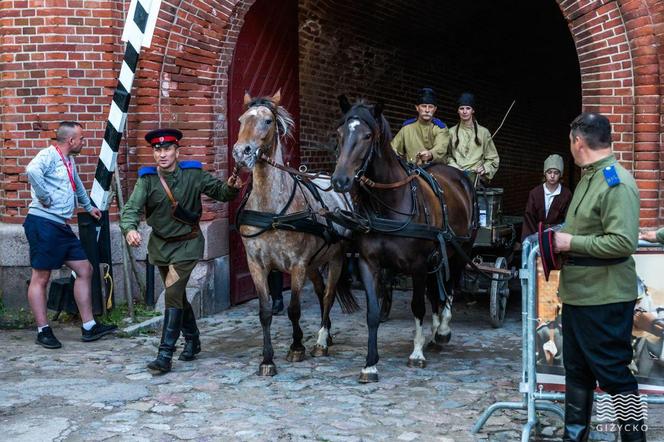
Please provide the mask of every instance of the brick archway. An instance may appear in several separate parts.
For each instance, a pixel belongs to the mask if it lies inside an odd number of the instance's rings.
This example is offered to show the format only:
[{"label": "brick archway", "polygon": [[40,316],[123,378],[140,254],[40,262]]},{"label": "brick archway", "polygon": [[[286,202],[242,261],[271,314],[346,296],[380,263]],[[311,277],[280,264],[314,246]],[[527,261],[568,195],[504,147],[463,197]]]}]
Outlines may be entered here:
[{"label": "brick archway", "polygon": [[558,4],[568,23],[576,46],[580,64],[582,81],[582,97],[584,110],[611,114],[614,131],[614,148],[621,162],[633,171],[641,191],[641,213],[642,225],[652,226],[660,224],[664,216],[663,200],[664,194],[661,170],[664,158],[664,119],[661,115],[664,60],[664,56],[658,56],[658,50],[664,41],[664,31],[657,32],[655,24],[661,23],[664,16],[664,6],[654,1],[614,1],[558,0]]}]

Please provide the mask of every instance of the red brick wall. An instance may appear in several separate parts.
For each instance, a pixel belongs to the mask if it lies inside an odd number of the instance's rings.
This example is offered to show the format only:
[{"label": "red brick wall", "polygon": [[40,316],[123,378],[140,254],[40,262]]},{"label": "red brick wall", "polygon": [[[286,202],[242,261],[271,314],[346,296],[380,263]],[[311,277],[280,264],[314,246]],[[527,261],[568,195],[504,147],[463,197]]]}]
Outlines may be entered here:
[{"label": "red brick wall", "polygon": [[[526,1],[523,5],[546,13],[531,14],[513,26],[501,26],[500,14],[472,8],[491,8],[494,2],[462,2],[443,9],[437,1],[418,2],[418,11],[408,2],[392,0],[375,1],[369,12],[346,0],[301,0],[300,23],[302,137],[303,161],[324,167],[327,156],[309,149],[334,144],[332,132],[338,114],[335,96],[339,93],[384,100],[393,129],[411,113],[415,88],[426,84],[437,88],[442,103],[438,114],[448,123],[454,123],[454,99],[463,89],[473,89],[478,97],[478,117],[481,124],[495,130],[512,98],[518,97],[516,108],[496,140],[503,162],[496,183],[508,187],[511,208],[520,208],[525,192],[537,181],[542,158],[552,151],[566,152],[566,126],[577,96],[563,86],[581,82],[583,108],[609,113],[616,128],[616,148],[623,162],[634,171],[642,191],[642,216],[646,225],[664,222],[664,187],[661,176],[664,117],[662,112],[664,85],[664,6],[657,0],[584,1],[558,0],[560,9]],[[119,37],[128,0],[101,1],[63,0],[0,0],[0,27],[2,31],[0,86],[0,222],[22,222],[30,192],[22,170],[33,155],[48,144],[60,119],[80,120],[88,131],[88,148],[79,160],[84,181],[90,186],[123,51]],[[185,155],[202,160],[208,169],[227,175],[226,93],[228,69],[243,16],[254,1],[164,0],[152,47],[142,52],[129,116],[127,149],[121,149],[119,158],[125,192],[131,188],[138,166],[151,163],[150,150],[141,139],[147,131],[163,123],[186,130]],[[557,19],[564,20],[577,52],[580,75],[561,70],[571,79],[557,77],[547,64],[547,57],[564,62],[575,55],[557,51],[544,40],[533,38],[538,28],[548,26]],[[536,42],[546,57],[540,58],[528,43],[502,48],[496,34]],[[225,205],[208,203],[207,219],[226,216]],[[489,32],[475,51],[467,52],[467,38]],[[513,65],[520,58],[532,61],[516,71]],[[566,36],[561,30],[554,41],[560,43]]]},{"label": "red brick wall", "polygon": [[122,18],[120,3],[112,1],[92,1],[74,0],[19,1],[0,0],[0,32],[3,38],[0,47],[0,123],[0,222],[20,222],[26,214],[30,191],[24,171],[26,165],[39,150],[48,146],[58,122],[66,119],[84,122],[89,146],[78,160],[79,170],[85,183],[91,183],[105,126],[105,120],[121,57],[119,49]]},{"label": "red brick wall", "polygon": [[604,2],[567,0],[558,2],[569,24],[579,55],[583,85],[583,109],[603,112],[609,114],[614,128],[614,146],[623,164],[632,170],[641,190],[641,212],[642,224],[650,226],[662,223],[662,177],[660,172],[662,164],[662,87],[664,79],[662,54],[662,3],[655,1],[624,1]]}]

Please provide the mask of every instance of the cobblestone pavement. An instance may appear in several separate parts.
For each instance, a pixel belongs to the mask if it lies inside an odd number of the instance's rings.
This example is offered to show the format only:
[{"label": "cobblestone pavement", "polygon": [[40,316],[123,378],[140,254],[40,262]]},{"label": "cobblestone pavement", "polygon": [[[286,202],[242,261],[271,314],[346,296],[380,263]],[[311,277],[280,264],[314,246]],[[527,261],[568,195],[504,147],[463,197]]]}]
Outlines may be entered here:
[{"label": "cobblestone pavement", "polygon": [[[520,400],[516,390],[520,374],[520,316],[517,305],[511,306],[504,329],[493,330],[488,323],[488,307],[483,300],[470,306],[464,300],[455,304],[452,341],[441,351],[427,351],[428,366],[423,369],[405,367],[412,348],[413,322],[407,293],[396,292],[392,318],[379,328],[380,383],[363,385],[356,382],[366,354],[365,311],[343,316],[335,305],[332,318],[335,343],[328,358],[311,358],[297,364],[285,361],[292,329],[286,316],[275,317],[272,329],[278,375],[272,378],[257,377],[262,341],[255,300],[201,321],[203,351],[195,362],[174,361],[173,373],[153,377],[144,366],[155,356],[159,336],[108,338],[88,345],[79,341],[79,328],[56,326],[54,330],[65,346],[59,350],[46,350],[34,344],[34,330],[2,331],[0,337],[0,425],[3,441],[160,440],[215,440],[426,441],[518,441],[525,414],[519,411],[497,412],[479,435],[473,436],[469,431],[481,412],[495,401]],[[318,302],[310,291],[304,295],[302,323],[308,350],[313,347],[319,322]],[[556,418],[544,416],[541,441],[560,440],[561,424]],[[661,422],[662,410],[651,410],[649,423]],[[594,440],[613,440],[613,435],[594,433]],[[663,433],[652,433],[649,440],[664,440]]]}]

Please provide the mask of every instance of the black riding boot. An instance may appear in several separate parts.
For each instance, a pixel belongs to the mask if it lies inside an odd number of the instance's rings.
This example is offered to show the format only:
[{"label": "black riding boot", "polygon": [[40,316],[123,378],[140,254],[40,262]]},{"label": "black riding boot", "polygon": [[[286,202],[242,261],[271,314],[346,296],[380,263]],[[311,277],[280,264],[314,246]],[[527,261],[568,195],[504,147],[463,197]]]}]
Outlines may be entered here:
[{"label": "black riding boot", "polygon": [[[619,418],[618,422],[620,426],[620,436],[622,442],[646,442],[645,426],[645,422],[643,418],[643,414],[639,413],[635,418],[623,420]],[[638,395],[637,391],[625,393],[623,394]]]},{"label": "black riding boot", "polygon": [[161,342],[156,360],[148,364],[149,369],[166,373],[171,371],[172,356],[175,350],[175,346],[180,334],[183,310],[175,308],[165,308],[164,321]]},{"label": "black riding boot", "polygon": [[200,336],[198,328],[197,328],[195,316],[191,306],[188,302],[183,310],[182,327],[182,334],[185,339],[185,343],[184,348],[180,354],[178,359],[184,361],[190,361],[195,359],[195,355],[201,352],[201,345],[199,337]]},{"label": "black riding boot", "polygon": [[272,307],[272,314],[277,315],[281,314],[284,310],[283,293],[283,273],[276,271],[272,271],[268,276],[268,286],[271,297],[273,302]]},{"label": "black riding boot", "polygon": [[564,442],[582,442],[587,441],[589,435],[593,401],[593,390],[581,388],[567,384],[565,395],[565,425],[563,439]]}]

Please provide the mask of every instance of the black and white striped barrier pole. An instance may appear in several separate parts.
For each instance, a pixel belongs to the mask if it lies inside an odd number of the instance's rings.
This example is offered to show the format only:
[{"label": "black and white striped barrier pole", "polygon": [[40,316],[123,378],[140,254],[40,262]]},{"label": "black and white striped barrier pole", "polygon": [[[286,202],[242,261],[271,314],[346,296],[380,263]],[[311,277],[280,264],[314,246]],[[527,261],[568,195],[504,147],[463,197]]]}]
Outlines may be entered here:
[{"label": "black and white striped barrier pole", "polygon": [[102,211],[103,215],[100,223],[93,220],[91,216],[79,216],[79,234],[88,258],[93,265],[92,294],[93,314],[99,315],[106,311],[106,307],[111,307],[114,302],[111,250],[108,209],[112,201],[113,179],[117,164],[117,155],[126,123],[132,88],[141,48],[150,46],[162,0],[132,0],[128,12],[122,38],[127,44],[117,86],[113,95],[90,197],[94,205]]},{"label": "black and white striped barrier pole", "polygon": [[127,113],[131,96],[131,90],[137,66],[141,48],[150,46],[157,18],[162,0],[132,0],[129,9],[122,37],[127,44],[117,86],[113,96],[95,175],[94,181],[90,196],[95,205],[102,211],[107,210],[111,202],[113,176],[117,163],[117,154],[126,122]]}]

